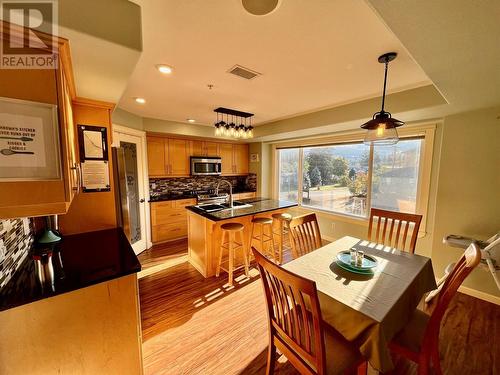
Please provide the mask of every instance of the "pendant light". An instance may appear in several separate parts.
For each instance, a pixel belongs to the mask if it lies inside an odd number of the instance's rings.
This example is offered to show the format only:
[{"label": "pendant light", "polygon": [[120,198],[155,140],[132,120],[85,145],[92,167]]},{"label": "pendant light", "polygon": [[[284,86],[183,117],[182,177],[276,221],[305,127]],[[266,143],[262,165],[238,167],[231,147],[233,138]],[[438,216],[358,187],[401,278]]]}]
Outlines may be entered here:
[{"label": "pendant light", "polygon": [[391,113],[384,111],[388,66],[389,62],[393,61],[397,57],[397,53],[393,52],[389,52],[380,56],[377,62],[385,64],[385,70],[383,91],[381,111],[374,114],[371,120],[361,125],[361,128],[366,129],[367,131],[364,141],[364,143],[368,145],[372,144],[377,145],[392,145],[398,142],[399,140],[398,134],[396,128],[404,125],[404,122],[391,117]]}]

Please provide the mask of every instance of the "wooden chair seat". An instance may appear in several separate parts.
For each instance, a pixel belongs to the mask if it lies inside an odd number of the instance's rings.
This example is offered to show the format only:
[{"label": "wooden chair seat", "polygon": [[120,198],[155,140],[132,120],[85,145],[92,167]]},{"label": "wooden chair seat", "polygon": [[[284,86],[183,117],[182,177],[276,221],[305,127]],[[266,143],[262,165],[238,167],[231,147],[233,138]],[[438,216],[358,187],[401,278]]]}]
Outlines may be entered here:
[{"label": "wooden chair seat", "polygon": [[244,225],[240,223],[226,223],[221,225],[221,229],[227,231],[239,231],[244,229]]},{"label": "wooden chair seat", "polygon": [[272,224],[272,218],[262,217],[252,218],[252,223],[259,224],[264,224],[264,225],[268,224]]},{"label": "wooden chair seat", "polygon": [[277,213],[272,215],[272,218],[276,220],[281,220],[288,221],[292,220],[292,215],[288,213]]}]

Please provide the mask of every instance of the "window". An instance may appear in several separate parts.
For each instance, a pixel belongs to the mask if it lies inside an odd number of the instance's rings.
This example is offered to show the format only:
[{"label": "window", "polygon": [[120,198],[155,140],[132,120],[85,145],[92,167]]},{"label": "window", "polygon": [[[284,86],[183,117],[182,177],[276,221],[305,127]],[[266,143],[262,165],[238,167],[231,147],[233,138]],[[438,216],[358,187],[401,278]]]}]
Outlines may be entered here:
[{"label": "window", "polygon": [[293,201],[305,207],[319,209],[331,212],[366,218],[369,214],[370,208],[374,207],[388,210],[414,213],[419,211],[418,201],[420,169],[422,165],[424,136],[400,139],[398,143],[392,146],[367,146],[360,142],[342,143],[325,146],[308,146],[282,149],[278,149],[278,159],[279,199]]}]

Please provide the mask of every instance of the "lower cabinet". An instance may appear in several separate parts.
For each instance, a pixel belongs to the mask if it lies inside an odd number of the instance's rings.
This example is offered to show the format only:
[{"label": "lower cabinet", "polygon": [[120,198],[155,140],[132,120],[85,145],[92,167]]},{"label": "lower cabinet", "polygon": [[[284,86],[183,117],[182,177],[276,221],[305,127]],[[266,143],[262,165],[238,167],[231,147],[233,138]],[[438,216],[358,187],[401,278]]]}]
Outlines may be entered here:
[{"label": "lower cabinet", "polygon": [[154,244],[187,237],[187,215],[185,207],[197,204],[196,203],[196,199],[181,199],[183,200],[178,200],[158,202],[151,202],[151,209],[152,241]]}]

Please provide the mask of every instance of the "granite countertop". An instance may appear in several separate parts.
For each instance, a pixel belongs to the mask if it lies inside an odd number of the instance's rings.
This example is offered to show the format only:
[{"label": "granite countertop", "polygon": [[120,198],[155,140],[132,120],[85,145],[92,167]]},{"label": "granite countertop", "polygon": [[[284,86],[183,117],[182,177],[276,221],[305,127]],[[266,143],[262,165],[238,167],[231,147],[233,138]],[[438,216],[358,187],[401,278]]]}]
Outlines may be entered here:
[{"label": "granite countertop", "polygon": [[251,207],[231,209],[227,209],[215,212],[206,212],[194,206],[188,206],[187,209],[208,219],[214,221],[226,220],[239,217],[259,214],[260,213],[293,207],[297,206],[297,203],[266,198],[253,198],[238,200],[240,202],[251,204]]},{"label": "granite countertop", "polygon": [[122,229],[116,228],[73,235],[64,236],[62,241],[53,247],[50,256],[42,256],[43,262],[52,264],[53,274],[52,280],[48,275],[43,283],[41,282],[36,269],[36,261],[33,259],[38,257],[39,249],[33,249],[9,282],[0,291],[0,311],[54,296],[138,272],[141,270],[141,265]]},{"label": "granite countertop", "polygon": [[[150,203],[157,202],[176,200],[189,199],[196,199],[198,195],[190,193],[176,194],[166,193],[168,194],[162,194],[155,196],[151,196],[149,200]],[[251,193],[255,193],[255,191],[247,190],[237,190],[232,192],[234,193],[232,194]],[[223,193],[227,191],[225,191],[221,189],[221,193]]]}]

